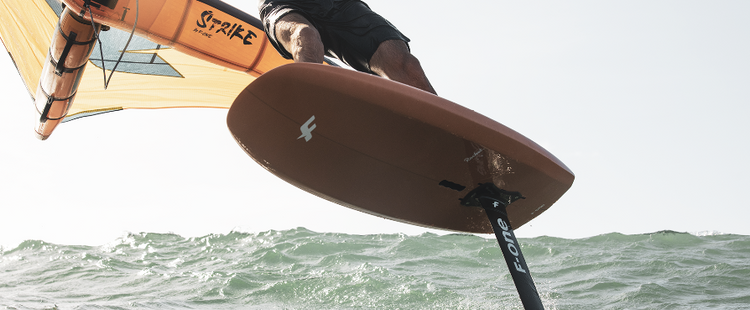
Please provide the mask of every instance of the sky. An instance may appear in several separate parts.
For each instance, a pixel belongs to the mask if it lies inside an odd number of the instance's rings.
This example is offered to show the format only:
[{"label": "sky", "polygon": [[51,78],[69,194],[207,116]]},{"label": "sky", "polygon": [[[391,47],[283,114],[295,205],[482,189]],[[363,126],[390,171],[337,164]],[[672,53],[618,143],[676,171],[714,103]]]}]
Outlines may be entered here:
[{"label": "sky", "polygon": [[[479,112],[531,138],[562,160],[577,176],[572,188],[549,210],[515,232],[520,237],[549,236],[579,238],[614,232],[634,234],[666,230],[750,235],[750,203],[745,199],[750,187],[750,18],[750,1],[523,1],[483,0],[468,2],[420,0],[371,0],[366,2],[411,38],[411,52],[418,57],[437,92],[445,98]],[[265,171],[239,148],[226,127],[226,109],[129,110],[81,119],[60,125],[48,141],[38,141],[33,134],[34,106],[8,54],[0,52],[0,107],[5,117],[0,122],[0,245],[7,249],[29,239],[65,244],[102,245],[130,232],[172,232],[187,237],[242,231],[254,232],[305,227],[315,231],[359,234],[444,232],[394,222],[341,207],[300,190]],[[227,1],[256,16],[256,1]]]}]

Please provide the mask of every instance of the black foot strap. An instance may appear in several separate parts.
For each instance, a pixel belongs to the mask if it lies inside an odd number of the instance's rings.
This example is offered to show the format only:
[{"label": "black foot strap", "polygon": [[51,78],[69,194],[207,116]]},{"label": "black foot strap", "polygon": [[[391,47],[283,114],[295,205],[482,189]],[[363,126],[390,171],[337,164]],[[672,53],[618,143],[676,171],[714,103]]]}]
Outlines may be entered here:
[{"label": "black foot strap", "polygon": [[483,207],[488,216],[501,249],[525,309],[544,309],[540,298],[517,240],[514,234],[507,215],[506,207],[513,202],[524,197],[519,192],[511,192],[500,189],[492,183],[483,183],[473,190],[465,197],[461,201],[462,205],[469,206]]}]

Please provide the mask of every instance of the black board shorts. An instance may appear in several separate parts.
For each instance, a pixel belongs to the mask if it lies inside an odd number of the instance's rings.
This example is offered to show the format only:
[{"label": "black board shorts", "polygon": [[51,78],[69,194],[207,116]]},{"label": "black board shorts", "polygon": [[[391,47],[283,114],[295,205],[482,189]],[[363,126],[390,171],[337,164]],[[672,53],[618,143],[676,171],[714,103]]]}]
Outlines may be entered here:
[{"label": "black board shorts", "polygon": [[292,55],[277,41],[275,34],[275,25],[278,20],[290,13],[296,13],[301,15],[311,22],[319,32],[327,55],[337,58],[358,71],[372,73],[369,66],[369,61],[381,43],[388,40],[401,40],[408,44],[410,40],[386,19],[374,12],[363,2],[359,0],[261,0],[259,4],[260,17],[270,41],[279,53],[286,59],[293,59]]}]

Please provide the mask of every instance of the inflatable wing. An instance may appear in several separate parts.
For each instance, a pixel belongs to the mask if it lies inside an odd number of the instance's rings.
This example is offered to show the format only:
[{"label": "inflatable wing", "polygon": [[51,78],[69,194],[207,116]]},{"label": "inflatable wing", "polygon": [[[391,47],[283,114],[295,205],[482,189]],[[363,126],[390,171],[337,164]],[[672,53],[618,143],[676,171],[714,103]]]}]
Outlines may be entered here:
[{"label": "inflatable wing", "polygon": [[[240,92],[258,76],[271,69],[289,62],[281,57],[268,42],[259,20],[220,1],[212,0],[66,0],[64,5],[58,0],[0,0],[0,35],[34,101],[40,118],[36,130],[41,139],[46,139],[58,123],[99,113],[131,108],[211,107],[216,108],[228,108]],[[106,68],[108,76],[118,62],[114,77],[105,91],[102,67]],[[133,29],[136,34],[122,53]],[[91,38],[98,32],[102,46]],[[100,32],[99,25],[107,26]]]}]

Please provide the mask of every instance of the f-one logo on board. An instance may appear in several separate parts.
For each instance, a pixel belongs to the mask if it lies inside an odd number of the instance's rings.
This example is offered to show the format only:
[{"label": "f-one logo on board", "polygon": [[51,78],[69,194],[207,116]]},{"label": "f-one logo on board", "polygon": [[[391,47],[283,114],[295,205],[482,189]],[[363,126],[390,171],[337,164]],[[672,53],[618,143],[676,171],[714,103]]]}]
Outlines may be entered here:
[{"label": "f-one logo on board", "polygon": [[258,37],[255,33],[249,29],[247,29],[240,23],[231,23],[227,21],[222,21],[223,17],[219,18],[215,16],[213,11],[204,11],[201,15],[200,19],[197,20],[197,27],[193,31],[209,38],[220,37],[227,37],[231,40],[237,38],[245,45],[252,45],[251,40]]},{"label": "f-one logo on board", "polygon": [[309,142],[312,137],[312,131],[316,128],[316,124],[312,124],[312,123],[315,119],[315,118],[314,114],[310,119],[300,127],[300,130],[302,134],[297,138],[298,140],[304,138],[306,142]]}]

